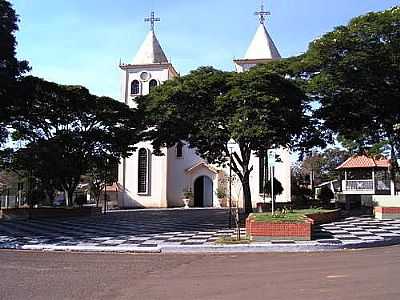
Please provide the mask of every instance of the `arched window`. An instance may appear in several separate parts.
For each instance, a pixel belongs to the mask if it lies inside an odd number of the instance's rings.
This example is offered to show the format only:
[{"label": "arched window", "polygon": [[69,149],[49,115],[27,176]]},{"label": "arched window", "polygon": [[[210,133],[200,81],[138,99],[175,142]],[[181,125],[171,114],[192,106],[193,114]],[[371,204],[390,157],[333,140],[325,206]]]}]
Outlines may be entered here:
[{"label": "arched window", "polygon": [[157,80],[153,79],[151,81],[150,79],[149,86],[149,91],[152,91],[156,86],[157,88],[158,84]]},{"label": "arched window", "polygon": [[259,192],[260,194],[264,193],[264,191],[265,185],[268,180],[268,174],[267,167],[268,169],[267,155],[266,157],[265,153],[260,153],[259,160]]},{"label": "arched window", "polygon": [[180,141],[179,141],[176,146],[176,157],[179,158],[183,158],[183,148],[184,144]]},{"label": "arched window", "polygon": [[131,84],[131,94],[134,95],[138,95],[140,92],[140,82],[137,80],[133,80]]},{"label": "arched window", "polygon": [[144,148],[140,148],[138,154],[138,193],[145,194],[143,193],[148,193],[149,189],[148,190],[149,169],[149,159],[148,150]]}]

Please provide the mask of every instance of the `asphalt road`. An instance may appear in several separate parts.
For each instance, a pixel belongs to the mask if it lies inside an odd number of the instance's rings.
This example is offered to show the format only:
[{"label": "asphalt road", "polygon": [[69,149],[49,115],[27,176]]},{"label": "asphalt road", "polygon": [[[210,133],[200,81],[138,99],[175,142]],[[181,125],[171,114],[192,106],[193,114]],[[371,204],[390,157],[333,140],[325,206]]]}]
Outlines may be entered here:
[{"label": "asphalt road", "polygon": [[146,255],[126,254],[94,254],[26,252],[0,251],[0,299],[174,299],[252,299],[324,299],[400,299],[400,246],[364,250],[316,253],[226,254],[227,255],[157,254]]}]

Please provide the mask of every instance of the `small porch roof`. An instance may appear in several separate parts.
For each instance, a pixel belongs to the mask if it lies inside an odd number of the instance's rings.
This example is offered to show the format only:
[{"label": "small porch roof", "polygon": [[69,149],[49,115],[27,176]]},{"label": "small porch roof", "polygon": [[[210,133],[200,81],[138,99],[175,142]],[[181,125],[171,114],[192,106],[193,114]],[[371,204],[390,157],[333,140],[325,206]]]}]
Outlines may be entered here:
[{"label": "small porch roof", "polygon": [[216,174],[218,174],[218,170],[215,168],[209,165],[204,161],[201,161],[197,163],[190,167],[185,170],[186,173],[190,173],[202,167],[206,168],[210,171]]},{"label": "small porch roof", "polygon": [[365,155],[354,155],[348,159],[336,168],[337,170],[344,169],[349,169],[370,168],[389,168],[390,166],[390,160],[388,159],[379,159],[371,157],[369,157]]}]

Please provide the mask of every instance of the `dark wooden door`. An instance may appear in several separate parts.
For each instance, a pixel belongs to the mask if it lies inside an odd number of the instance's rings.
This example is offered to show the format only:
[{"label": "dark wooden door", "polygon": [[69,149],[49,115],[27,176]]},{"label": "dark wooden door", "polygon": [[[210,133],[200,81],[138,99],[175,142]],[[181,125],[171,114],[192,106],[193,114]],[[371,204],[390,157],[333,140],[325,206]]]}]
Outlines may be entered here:
[{"label": "dark wooden door", "polygon": [[203,207],[204,191],[204,176],[197,178],[194,184],[194,206],[197,207]]}]

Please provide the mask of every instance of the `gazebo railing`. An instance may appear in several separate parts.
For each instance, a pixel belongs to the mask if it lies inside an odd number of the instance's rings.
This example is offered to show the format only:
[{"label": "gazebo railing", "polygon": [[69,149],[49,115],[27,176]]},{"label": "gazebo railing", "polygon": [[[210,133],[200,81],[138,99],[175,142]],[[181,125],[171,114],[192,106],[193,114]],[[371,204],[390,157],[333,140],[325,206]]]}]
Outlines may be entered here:
[{"label": "gazebo railing", "polygon": [[345,180],[345,189],[348,191],[373,191],[374,189],[374,182],[371,178],[371,180]]}]

